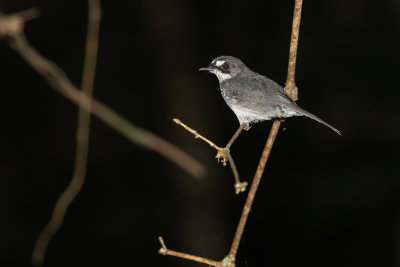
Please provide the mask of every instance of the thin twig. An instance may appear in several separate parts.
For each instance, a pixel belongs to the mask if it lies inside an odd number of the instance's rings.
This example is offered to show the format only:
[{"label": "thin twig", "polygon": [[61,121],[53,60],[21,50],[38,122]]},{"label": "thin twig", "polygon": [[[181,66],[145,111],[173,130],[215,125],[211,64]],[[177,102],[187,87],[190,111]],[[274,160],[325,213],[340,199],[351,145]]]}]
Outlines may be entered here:
[{"label": "thin twig", "polygon": [[35,265],[42,265],[46,252],[48,244],[52,238],[59,230],[62,225],[66,212],[71,203],[80,192],[85,180],[86,174],[88,153],[90,126],[90,120],[91,100],[93,92],[93,88],[97,59],[99,34],[101,14],[101,6],[99,0],[88,0],[88,23],[85,55],[83,72],[82,77],[82,92],[86,94],[89,100],[87,104],[88,110],[84,109],[83,107],[79,107],[77,132],[77,137],[75,161],[75,169],[70,183],[57,201],[50,220],[38,237],[33,251],[32,260]]},{"label": "thin twig", "polygon": [[191,133],[196,137],[194,138],[199,138],[209,144],[210,146],[219,151],[221,151],[224,149],[218,146],[214,143],[208,139],[199,134],[198,132],[185,124],[178,119],[176,118],[174,118],[173,121],[177,124],[181,126],[185,129]]},{"label": "thin twig", "polygon": [[205,264],[212,266],[218,267],[222,266],[221,262],[193,255],[176,251],[168,249],[166,246],[164,241],[162,237],[160,235],[159,239],[160,245],[161,243],[161,247],[158,252],[162,255],[166,255],[173,256],[193,261]]},{"label": "thin twig", "polygon": [[215,157],[220,163],[220,158],[223,165],[226,166],[226,162],[229,162],[233,173],[235,182],[234,186],[236,195],[245,191],[248,184],[247,182],[240,182],[239,174],[235,163],[230,153],[229,147],[233,142],[239,134],[244,127],[244,125],[239,128],[239,129],[231,139],[232,143],[229,142],[227,147],[223,148],[219,147],[214,143],[200,134],[195,130],[185,124],[178,119],[174,117],[173,121],[177,124],[181,126],[195,136],[195,138],[199,138],[207,143],[212,147],[217,150],[217,154]]},{"label": "thin twig", "polygon": [[234,175],[235,183],[234,185],[235,189],[235,193],[238,194],[245,191],[247,187],[248,183],[246,181],[244,182],[240,182],[239,178],[239,174],[237,170],[237,168],[232,157],[228,148],[224,148],[224,153],[227,158],[229,162]]}]

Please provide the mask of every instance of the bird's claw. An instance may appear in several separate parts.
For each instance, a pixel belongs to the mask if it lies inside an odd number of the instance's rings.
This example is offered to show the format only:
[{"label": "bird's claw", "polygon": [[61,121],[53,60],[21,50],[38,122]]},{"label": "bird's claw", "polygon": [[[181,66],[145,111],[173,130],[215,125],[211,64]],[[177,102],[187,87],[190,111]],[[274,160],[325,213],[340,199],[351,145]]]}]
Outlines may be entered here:
[{"label": "bird's claw", "polygon": [[225,167],[227,164],[228,158],[227,154],[231,153],[230,152],[229,148],[219,148],[216,156],[214,157],[216,158],[218,162],[221,162]]},{"label": "bird's claw", "polygon": [[[220,149],[219,149],[216,156],[215,157],[219,163],[220,161],[225,167],[227,164],[227,157],[225,151],[226,150],[222,148]],[[229,149],[228,150],[229,152]]]}]

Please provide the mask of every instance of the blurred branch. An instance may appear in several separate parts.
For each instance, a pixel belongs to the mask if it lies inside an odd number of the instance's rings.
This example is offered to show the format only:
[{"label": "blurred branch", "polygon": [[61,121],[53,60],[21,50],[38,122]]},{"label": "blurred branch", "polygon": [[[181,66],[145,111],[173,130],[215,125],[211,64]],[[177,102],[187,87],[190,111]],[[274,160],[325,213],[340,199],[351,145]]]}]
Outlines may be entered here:
[{"label": "blurred branch", "polygon": [[[153,150],[171,161],[183,169],[196,178],[200,178],[204,177],[206,169],[203,165],[183,151],[160,137],[140,127],[134,125],[126,119],[99,101],[94,99],[90,100],[88,96],[73,85],[64,72],[57,65],[40,55],[27,41],[22,31],[22,27],[19,30],[1,37],[6,37],[9,41],[10,46],[21,55],[23,59],[43,77],[52,88],[65,97],[79,106],[90,112],[101,120],[106,124],[135,144]],[[0,28],[8,23],[0,18]],[[91,100],[91,110],[88,104]]]},{"label": "blurred branch", "polygon": [[32,260],[35,265],[42,265],[46,252],[48,244],[52,238],[59,230],[62,225],[65,215],[70,205],[79,193],[85,181],[87,165],[90,127],[90,117],[91,104],[97,59],[100,23],[101,17],[101,5],[100,0],[88,0],[88,24],[84,64],[82,78],[82,92],[87,95],[87,110],[80,105],[78,115],[76,152],[75,159],[75,166],[73,175],[70,183],[65,190],[60,196],[56,203],[50,220],[38,237],[33,250]]},{"label": "blurred branch", "polygon": [[3,14],[0,10],[0,38],[6,36],[15,34],[22,31],[25,22],[32,20],[38,17],[39,15],[39,10],[36,8],[31,8],[26,10],[25,10],[15,13],[11,15],[7,15]]},{"label": "blurred branch", "polygon": [[[8,40],[11,47],[34,69],[41,75],[53,89],[77,105],[83,110],[92,114],[135,144],[153,150],[173,162],[196,178],[202,178],[205,174],[205,167],[200,163],[178,148],[160,137],[144,129],[131,124],[128,120],[100,102],[90,97],[93,85],[93,78],[96,62],[95,56],[97,52],[97,37],[92,35],[87,41],[87,50],[91,55],[87,54],[82,84],[82,88],[86,88],[85,92],[80,91],[68,78],[64,72],[55,64],[42,56],[28,43],[23,32],[24,22],[37,17],[38,13],[37,9],[31,9],[10,15],[3,15],[0,11],[0,37]],[[61,195],[55,207],[52,218],[37,241],[33,255],[33,262],[41,264],[49,240],[61,225],[63,218],[68,207],[82,186],[86,170],[89,121],[88,115],[80,111],[79,127],[77,133],[77,146],[74,176],[65,192]],[[89,19],[100,19],[100,10],[96,9],[91,14]],[[89,31],[98,31],[94,25]]]},{"label": "blurred branch", "polygon": [[[209,263],[214,261],[207,259],[183,253],[183,255],[175,252],[173,253],[166,253],[170,250],[166,248],[164,243],[160,240],[162,247],[159,252],[161,254],[174,256],[205,263],[213,266],[234,267],[235,265],[237,252],[252,205],[260,182],[268,159],[280,127],[281,121],[277,119],[274,121],[261,157],[249,192],[241,215],[231,247],[229,254],[221,261],[214,264]],[[294,102],[297,100],[297,88],[295,84],[295,70],[297,51],[302,6],[302,0],[295,0],[295,4],[292,28],[289,57],[288,71],[285,90]]]}]

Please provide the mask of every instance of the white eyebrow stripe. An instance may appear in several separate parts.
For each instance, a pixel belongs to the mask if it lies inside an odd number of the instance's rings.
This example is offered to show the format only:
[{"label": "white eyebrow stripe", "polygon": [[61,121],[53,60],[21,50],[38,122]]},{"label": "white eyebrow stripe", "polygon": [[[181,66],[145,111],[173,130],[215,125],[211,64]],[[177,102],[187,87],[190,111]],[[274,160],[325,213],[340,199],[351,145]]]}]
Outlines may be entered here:
[{"label": "white eyebrow stripe", "polygon": [[226,62],[222,60],[217,60],[216,62],[216,66],[218,66],[218,67],[224,64]]}]

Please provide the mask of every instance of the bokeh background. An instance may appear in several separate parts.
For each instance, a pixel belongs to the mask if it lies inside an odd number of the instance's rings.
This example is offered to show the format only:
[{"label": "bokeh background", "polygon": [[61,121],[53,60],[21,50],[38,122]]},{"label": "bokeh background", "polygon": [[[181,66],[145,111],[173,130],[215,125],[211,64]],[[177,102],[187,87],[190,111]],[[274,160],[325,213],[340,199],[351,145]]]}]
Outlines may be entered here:
[{"label": "bokeh background", "polygon": [[[266,75],[281,84],[285,81],[294,1],[221,1],[148,0],[144,1],[104,1],[97,74],[94,96],[136,124],[158,134],[186,151],[207,166],[208,173],[204,180],[196,180],[161,156],[131,143],[97,119],[92,119],[87,181],[81,193],[71,206],[61,230],[50,243],[44,266],[202,266],[180,259],[158,255],[158,234],[165,238],[167,247],[219,260],[228,252],[245,198],[234,194],[231,169],[215,162],[215,151],[173,123],[170,119],[177,117],[222,146],[227,142],[238,126],[237,119],[222,100],[216,77],[196,71],[217,56],[224,54],[237,56],[255,71]],[[339,137],[327,128],[307,118],[291,118],[284,123],[285,131],[280,131],[265,172],[239,251],[237,266],[400,266],[399,151],[399,116],[400,4],[398,0],[386,1],[348,0],[328,1],[306,0],[303,7],[296,79],[299,89],[299,105],[319,116],[342,131],[344,137]],[[69,182],[73,169],[77,115],[77,107],[56,93],[2,40],[0,44],[0,79],[1,83],[0,116],[0,266],[30,266],[31,251],[37,236],[49,219],[54,203]],[[26,37],[36,49],[62,67],[76,85],[80,85],[86,27],[87,1],[69,0],[0,0],[0,11],[11,13],[35,6],[41,10],[41,17],[26,24]],[[266,122],[254,126],[240,137],[231,149],[241,176],[251,182],[271,124]]]}]

